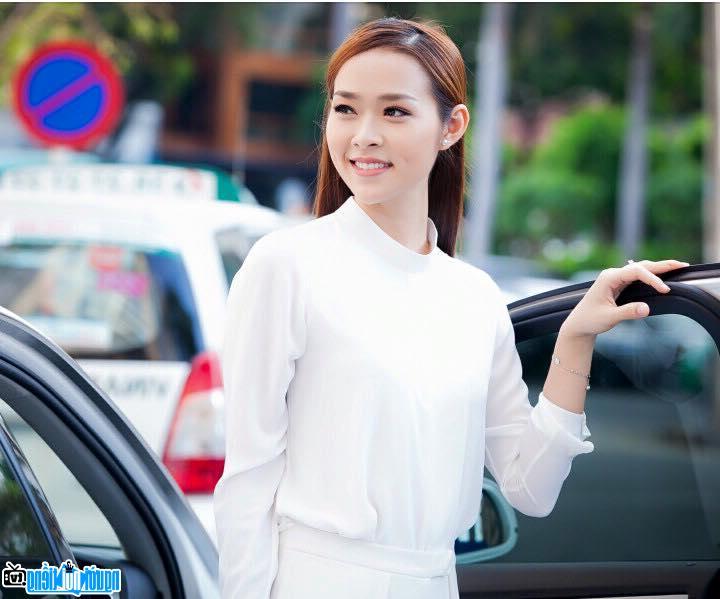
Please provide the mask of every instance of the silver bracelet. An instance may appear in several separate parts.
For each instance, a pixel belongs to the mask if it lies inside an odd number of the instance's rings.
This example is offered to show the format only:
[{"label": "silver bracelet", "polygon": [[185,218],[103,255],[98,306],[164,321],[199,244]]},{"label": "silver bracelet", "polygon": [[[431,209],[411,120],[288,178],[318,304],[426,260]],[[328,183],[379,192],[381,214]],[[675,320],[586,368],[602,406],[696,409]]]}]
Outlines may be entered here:
[{"label": "silver bracelet", "polygon": [[590,375],[588,374],[586,375],[572,369],[568,369],[560,366],[560,361],[557,355],[553,354],[552,358],[552,362],[559,367],[564,370],[580,376],[586,378],[588,383],[585,390],[590,390],[590,383],[589,385]]}]

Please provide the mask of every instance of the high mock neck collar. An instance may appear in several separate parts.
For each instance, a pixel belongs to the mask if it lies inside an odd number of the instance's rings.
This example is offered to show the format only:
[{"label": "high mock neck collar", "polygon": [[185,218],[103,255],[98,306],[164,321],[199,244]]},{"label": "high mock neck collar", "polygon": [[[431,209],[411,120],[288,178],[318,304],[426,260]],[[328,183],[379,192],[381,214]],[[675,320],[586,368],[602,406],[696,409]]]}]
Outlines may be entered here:
[{"label": "high mock neck collar", "polygon": [[361,243],[402,269],[413,270],[422,270],[428,267],[433,259],[441,252],[437,245],[438,232],[434,223],[429,217],[427,221],[427,238],[431,246],[431,251],[427,254],[422,254],[412,250],[399,242],[389,235],[360,207],[352,194],[335,212],[345,227],[353,233]]}]

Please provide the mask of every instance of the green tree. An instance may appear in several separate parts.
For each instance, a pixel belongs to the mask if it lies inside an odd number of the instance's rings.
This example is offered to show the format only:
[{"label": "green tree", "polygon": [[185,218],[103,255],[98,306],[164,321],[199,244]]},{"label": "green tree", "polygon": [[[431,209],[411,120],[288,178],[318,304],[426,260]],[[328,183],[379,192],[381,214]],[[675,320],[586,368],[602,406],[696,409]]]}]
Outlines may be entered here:
[{"label": "green tree", "polygon": [[[604,268],[622,261],[620,250],[613,241],[617,194],[616,189],[620,150],[625,126],[624,110],[610,105],[584,108],[559,120],[546,141],[535,149],[524,161],[515,160],[506,164],[497,213],[494,252],[502,254],[515,253],[538,257],[547,267],[568,276],[577,270]],[[685,121],[653,125],[648,136],[649,176],[646,209],[647,213],[645,238],[638,254],[647,259],[659,260],[675,256],[692,262],[701,260],[702,149],[709,132],[708,121],[698,115]],[[565,243],[565,249],[549,253],[553,239]]]},{"label": "green tree", "polygon": [[[632,18],[637,8],[637,3],[520,3],[513,6],[509,38],[509,105],[532,114],[547,98],[577,99],[591,90],[603,92],[612,103],[622,103],[625,97],[628,63],[630,51]],[[655,117],[670,117],[676,114],[693,114],[702,108],[702,72],[701,5],[697,3],[662,3],[654,5],[653,58],[654,70],[650,106],[650,113]],[[482,14],[482,5],[447,2],[409,2],[405,3],[373,3],[384,15],[404,18],[427,17],[439,20],[460,50],[470,73],[476,70],[475,48],[477,41],[477,27]]]}]

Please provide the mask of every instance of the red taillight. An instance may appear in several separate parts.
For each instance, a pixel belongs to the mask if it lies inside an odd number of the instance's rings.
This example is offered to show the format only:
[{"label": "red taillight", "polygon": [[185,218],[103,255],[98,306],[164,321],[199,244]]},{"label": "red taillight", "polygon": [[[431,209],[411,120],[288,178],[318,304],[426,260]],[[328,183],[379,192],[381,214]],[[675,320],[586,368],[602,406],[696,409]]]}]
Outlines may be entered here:
[{"label": "red taillight", "polygon": [[166,458],[164,462],[183,491],[188,494],[199,493],[212,493],[223,472],[224,466],[224,458],[186,458],[170,459]]},{"label": "red taillight", "polygon": [[218,356],[212,352],[204,352],[194,358],[171,424],[163,456],[163,462],[185,493],[212,493],[223,472],[225,447],[223,422],[224,406],[224,396],[220,363]]}]

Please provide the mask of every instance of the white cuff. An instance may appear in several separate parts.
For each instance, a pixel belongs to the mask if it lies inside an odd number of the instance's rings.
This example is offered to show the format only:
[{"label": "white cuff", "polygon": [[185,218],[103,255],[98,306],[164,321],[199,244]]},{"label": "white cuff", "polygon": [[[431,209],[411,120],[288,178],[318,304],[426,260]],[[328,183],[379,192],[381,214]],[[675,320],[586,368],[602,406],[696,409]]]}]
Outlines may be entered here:
[{"label": "white cuff", "polygon": [[550,436],[560,432],[566,446],[572,455],[591,452],[594,448],[593,444],[586,440],[591,434],[586,424],[586,413],[578,414],[565,409],[550,401],[541,390],[539,400],[534,409],[536,413],[536,420]]}]

